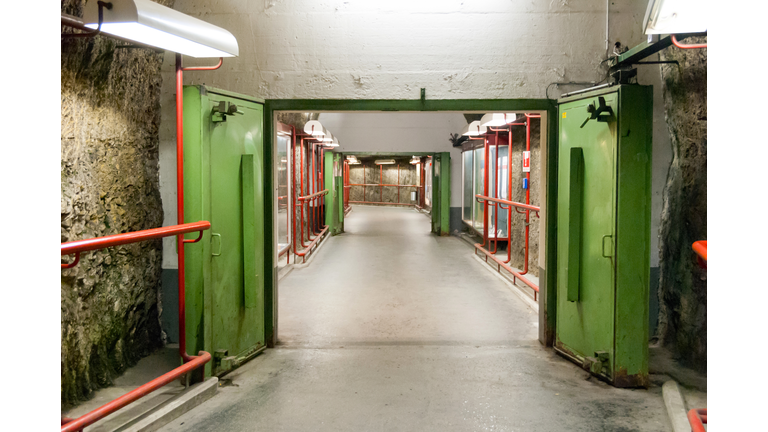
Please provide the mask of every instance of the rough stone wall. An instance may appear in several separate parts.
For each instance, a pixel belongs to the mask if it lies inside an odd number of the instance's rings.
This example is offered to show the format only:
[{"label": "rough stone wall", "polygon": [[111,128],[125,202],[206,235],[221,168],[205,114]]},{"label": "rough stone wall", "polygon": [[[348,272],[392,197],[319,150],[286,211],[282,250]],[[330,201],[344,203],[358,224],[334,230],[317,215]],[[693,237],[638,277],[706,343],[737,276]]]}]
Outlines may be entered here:
[{"label": "rough stone wall", "polygon": [[[522,170],[522,152],[525,148],[526,142],[526,126],[513,126],[513,147],[511,160],[512,186],[511,201],[525,203],[526,191],[521,187],[525,174]],[[531,155],[530,190],[530,204],[541,207],[539,178],[542,162],[540,156],[540,119],[531,119],[531,143],[530,147]],[[510,265],[517,268],[523,269],[524,264],[525,236],[525,215],[512,212],[511,232],[512,258]],[[539,230],[540,218],[536,217],[535,213],[531,211],[529,222],[529,248],[528,267],[529,273],[538,277]]]},{"label": "rough stone wall", "polygon": [[[691,246],[694,241],[707,239],[707,49],[684,50],[671,47],[661,52],[661,60],[676,60],[680,62],[680,68],[674,65],[664,66],[662,70],[666,119],[671,137],[673,156],[664,193],[659,239],[660,249],[660,282],[659,287],[660,311],[658,332],[660,343],[669,347],[685,364],[706,372],[706,342],[707,338],[706,311],[706,270],[699,269]],[[706,37],[686,39],[684,43],[706,43]]]},{"label": "rough stone wall", "polygon": [[[61,41],[61,241],[65,242],[158,227],[162,224],[163,215],[159,191],[158,164],[158,129],[160,121],[160,96],[162,55],[146,49],[114,49],[120,42],[104,37]],[[106,249],[84,254],[76,267],[61,271],[61,403],[64,408],[87,399],[94,390],[112,384],[112,379],[162,343],[159,321],[158,292],[161,268],[161,242],[157,240]],[[81,17],[84,0],[62,0],[62,13]],[[174,0],[158,1],[170,7]],[[62,32],[71,32],[70,28],[62,27]]]},{"label": "rough stone wall", "polygon": [[[350,183],[357,184],[377,184],[381,183],[388,184],[415,185],[417,180],[416,166],[409,163],[411,158],[395,158],[396,164],[390,165],[383,165],[381,171],[379,165],[375,164],[374,159],[366,160],[361,159],[360,165],[351,165],[350,172]],[[363,190],[365,190],[365,201],[385,204],[390,203],[417,204],[417,200],[411,200],[411,192],[417,188],[401,188],[398,199],[398,187],[388,186],[383,187],[375,186],[352,186],[350,190],[350,201],[363,201]],[[380,156],[376,159],[389,159],[385,156]],[[399,165],[399,180],[398,184],[398,163]],[[365,173],[365,179],[362,178]]]}]

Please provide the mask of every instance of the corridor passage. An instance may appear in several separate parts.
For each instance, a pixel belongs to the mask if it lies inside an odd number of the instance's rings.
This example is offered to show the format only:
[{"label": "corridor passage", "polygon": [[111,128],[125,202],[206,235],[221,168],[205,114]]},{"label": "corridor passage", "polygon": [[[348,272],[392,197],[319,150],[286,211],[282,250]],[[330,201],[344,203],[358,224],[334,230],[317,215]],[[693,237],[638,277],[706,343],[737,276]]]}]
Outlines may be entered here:
[{"label": "corridor passage", "polygon": [[307,266],[298,266],[279,283],[279,344],[223,378],[222,386],[215,397],[166,426],[163,431],[543,431],[671,431],[658,386],[648,390],[619,390],[601,382],[537,342],[537,314],[514,293],[512,288],[474,259],[472,248],[456,237],[438,237],[429,233],[429,218],[413,209],[355,206],[345,221],[345,234],[327,239]]}]

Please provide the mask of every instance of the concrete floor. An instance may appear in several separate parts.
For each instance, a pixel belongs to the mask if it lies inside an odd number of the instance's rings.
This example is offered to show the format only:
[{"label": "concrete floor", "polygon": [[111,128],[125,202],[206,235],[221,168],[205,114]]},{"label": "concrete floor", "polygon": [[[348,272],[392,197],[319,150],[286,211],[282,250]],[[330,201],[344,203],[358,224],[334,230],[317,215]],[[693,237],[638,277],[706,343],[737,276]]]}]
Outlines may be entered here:
[{"label": "concrete floor", "polygon": [[411,209],[356,206],[346,221],[346,234],[330,238],[308,266],[291,271],[279,284],[279,344],[225,377],[218,395],[165,427],[163,431],[202,430],[233,431],[268,430],[389,431],[393,430],[616,431],[671,431],[659,387],[648,390],[619,390],[597,380],[537,342],[537,316],[507,285],[472,258],[472,249],[456,237],[436,237],[429,233],[429,218]]}]

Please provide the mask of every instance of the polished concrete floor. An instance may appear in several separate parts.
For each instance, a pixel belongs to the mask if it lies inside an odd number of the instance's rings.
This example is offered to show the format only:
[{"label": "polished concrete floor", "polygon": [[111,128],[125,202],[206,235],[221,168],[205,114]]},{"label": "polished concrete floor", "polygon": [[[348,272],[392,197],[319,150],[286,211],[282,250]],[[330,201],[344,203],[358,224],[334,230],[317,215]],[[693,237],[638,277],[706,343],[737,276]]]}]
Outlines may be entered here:
[{"label": "polished concrete floor", "polygon": [[500,279],[472,258],[472,250],[458,238],[430,235],[428,217],[411,209],[356,206],[346,221],[345,234],[328,239],[310,263],[289,273],[279,284],[279,345],[226,376],[217,396],[165,427],[164,431],[200,430],[233,431],[454,431],[481,430],[498,431],[671,431],[658,386],[647,390],[619,390],[597,380],[537,342],[537,315]]}]

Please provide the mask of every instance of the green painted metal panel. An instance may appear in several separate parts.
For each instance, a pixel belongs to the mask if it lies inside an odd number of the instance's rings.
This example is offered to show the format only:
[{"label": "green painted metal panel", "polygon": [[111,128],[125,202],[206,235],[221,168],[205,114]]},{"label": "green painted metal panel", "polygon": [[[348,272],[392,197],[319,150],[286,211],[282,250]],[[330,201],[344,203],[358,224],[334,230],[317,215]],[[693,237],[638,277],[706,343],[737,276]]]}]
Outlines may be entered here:
[{"label": "green painted metal panel", "polygon": [[439,235],[440,233],[440,225],[441,221],[440,214],[440,180],[441,172],[440,168],[441,164],[440,158],[435,155],[432,159],[432,171],[431,175],[432,179],[432,195],[431,210],[432,232]]},{"label": "green painted metal panel", "polygon": [[256,180],[256,169],[253,154],[243,154],[241,158],[242,205],[243,211],[242,233],[244,273],[244,303],[246,308],[252,308],[260,306],[259,299],[260,295],[259,276],[262,269],[258,266],[257,235],[256,218],[257,220],[256,192],[255,188]]},{"label": "green painted metal panel", "polygon": [[451,178],[451,173],[450,152],[439,152],[440,164],[440,186],[439,190],[440,196],[439,204],[440,226],[440,235],[450,235],[450,202],[451,190],[450,186]]},{"label": "green painted metal panel", "polygon": [[[574,360],[590,366],[592,371],[619,387],[647,385],[648,299],[650,196],[650,88],[638,86],[618,86],[561,100],[559,107],[559,144],[557,218],[557,323],[555,347]],[[598,106],[600,96],[614,112],[608,121],[586,120],[590,116],[588,106]]]},{"label": "green painted metal panel", "polygon": [[544,214],[545,234],[545,263],[546,267],[540,274],[539,310],[540,316],[540,341],[547,346],[554,345],[556,327],[557,297],[557,237],[556,233],[557,227],[557,203],[558,199],[557,186],[559,151],[557,108],[554,104],[548,110],[548,123],[546,150],[546,206]]},{"label": "green painted metal panel", "polygon": [[[263,268],[265,255],[265,239],[260,229],[264,224],[265,202],[264,198],[262,104],[253,98],[202,86],[187,86],[185,90],[185,211],[187,221],[205,219],[211,222],[210,234],[202,240],[207,247],[200,253],[186,253],[187,284],[187,339],[192,351],[204,349],[213,354],[227,352],[218,357],[206,374],[220,374],[235,366],[265,345]],[[214,121],[213,110],[222,101],[236,104],[241,114],[227,116],[225,121]]]},{"label": "green painted metal panel", "polygon": [[564,270],[566,276],[567,292],[567,300],[571,302],[579,301],[580,265],[581,250],[582,218],[583,211],[582,207],[584,175],[584,161],[582,147],[571,147],[570,152],[569,185],[568,226],[563,229],[568,231],[567,246],[563,252],[566,256],[565,261],[566,266]]},{"label": "green painted metal panel", "polygon": [[324,162],[323,173],[324,177],[323,181],[324,189],[328,190],[328,193],[325,197],[324,203],[325,223],[328,227],[330,233],[333,234],[336,230],[336,223],[335,218],[336,207],[335,203],[338,196],[338,192],[335,187],[333,167],[333,158],[334,154],[331,152],[325,152],[323,156],[323,164]]},{"label": "green painted metal panel", "polygon": [[653,94],[651,86],[623,86],[619,91],[621,110],[618,114],[620,143],[617,154],[618,184],[616,241],[614,245],[616,260],[616,363],[615,380],[628,385],[647,385],[648,377],[649,304],[651,219],[652,121]]}]

